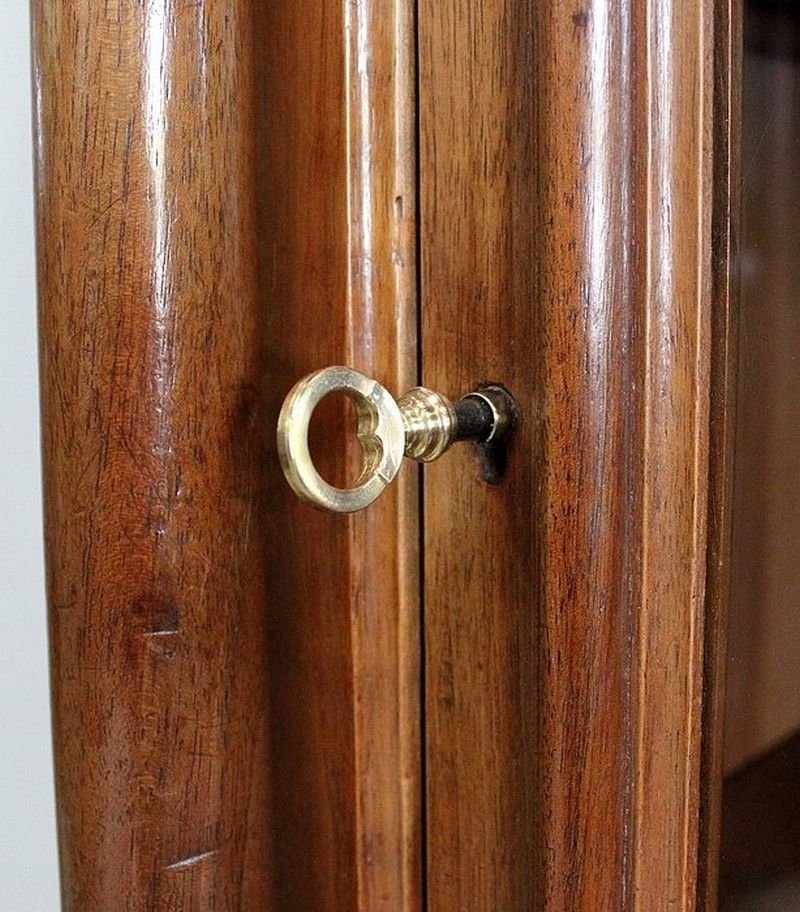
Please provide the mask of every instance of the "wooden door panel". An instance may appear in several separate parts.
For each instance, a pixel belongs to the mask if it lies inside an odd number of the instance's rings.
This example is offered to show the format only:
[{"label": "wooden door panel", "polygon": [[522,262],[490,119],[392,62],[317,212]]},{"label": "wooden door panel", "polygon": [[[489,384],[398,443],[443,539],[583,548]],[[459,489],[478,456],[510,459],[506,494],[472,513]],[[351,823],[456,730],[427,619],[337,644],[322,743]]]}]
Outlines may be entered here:
[{"label": "wooden door panel", "polygon": [[[735,189],[739,13],[736,1],[649,0],[641,4],[428,0],[378,0],[120,4],[34,0],[45,495],[58,805],[65,910],[160,908],[314,910],[598,910],[713,907],[717,832],[722,634],[726,601]],[[303,373],[338,362],[363,370],[398,394],[419,382],[455,397],[487,379],[506,384],[522,415],[504,480],[486,485],[466,444],[425,470],[423,487],[413,466],[364,514],[319,514],[293,497],[280,472],[273,433],[282,398]],[[323,470],[339,478],[354,458],[343,409],[322,416]]]},{"label": "wooden door panel", "polygon": [[[417,909],[421,899],[417,495],[413,470],[370,513],[354,518],[325,516],[295,502],[283,483],[273,433],[281,399],[296,377],[320,364],[345,362],[373,374],[395,390],[416,380],[416,286],[413,11],[409,2],[203,3],[34,3],[44,448],[56,762],[64,909]],[[322,433],[344,440],[336,415]],[[340,461],[330,446],[330,471]]]},{"label": "wooden door panel", "polygon": [[465,12],[462,3],[422,1],[420,5],[421,365],[424,383],[450,394],[484,378],[505,382],[517,398],[522,417],[506,480],[497,487],[482,486],[467,451],[426,471],[423,500],[426,699],[428,897],[429,909],[693,909],[706,887],[707,818],[717,813],[713,798],[701,800],[700,769],[709,769],[702,725],[718,660],[719,628],[705,628],[706,612],[714,624],[725,532],[720,500],[709,536],[709,492],[726,490],[730,341],[729,69],[736,54],[736,9],[726,4],[652,2],[628,6],[599,2],[574,10],[559,3],[483,3]]},{"label": "wooden door panel", "polygon": [[[303,3],[283,0],[257,8],[258,163],[259,275],[263,296],[267,427],[269,431],[267,536],[272,563],[266,579],[270,602],[267,658],[270,669],[272,800],[276,821],[274,852],[277,910],[416,910],[421,902],[419,680],[419,594],[416,472],[410,467],[372,510],[353,516],[323,514],[296,500],[282,477],[273,440],[281,401],[299,376],[338,362],[360,369],[396,391],[416,382],[416,231],[413,9],[409,0]],[[323,429],[331,473],[345,452],[346,437],[340,425]]]}]

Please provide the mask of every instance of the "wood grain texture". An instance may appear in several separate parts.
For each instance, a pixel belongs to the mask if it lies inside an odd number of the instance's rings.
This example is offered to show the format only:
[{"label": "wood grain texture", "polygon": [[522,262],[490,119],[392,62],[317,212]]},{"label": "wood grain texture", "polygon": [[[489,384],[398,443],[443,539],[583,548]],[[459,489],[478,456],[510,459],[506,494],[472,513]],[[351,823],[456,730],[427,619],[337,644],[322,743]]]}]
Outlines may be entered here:
[{"label": "wood grain texture", "polygon": [[640,34],[647,51],[645,178],[645,268],[641,290],[643,305],[643,448],[640,604],[635,633],[633,852],[632,891],[638,907],[695,908],[698,858],[704,619],[705,615],[709,477],[710,371],[712,340],[713,88],[714,8],[690,2],[654,3]]},{"label": "wood grain texture", "polygon": [[[419,680],[419,599],[416,471],[411,466],[371,509],[356,516],[324,515],[297,501],[279,471],[276,453],[270,443],[268,479],[271,617],[270,628],[272,790],[275,825],[276,910],[302,910],[416,910],[421,904]],[[413,6],[406,0],[354,0],[308,4],[284,0],[257,8],[258,58],[259,268],[266,309],[267,417],[274,428],[283,397],[300,376],[330,364],[344,363],[370,374],[397,394],[416,382],[416,228]],[[336,414],[320,431],[329,456],[322,471],[341,472],[348,441]]]},{"label": "wood grain texture", "polygon": [[35,2],[33,6],[43,435],[54,734],[63,907],[66,911],[270,909],[267,681],[265,659],[264,419],[255,236],[251,34],[248,3]]},{"label": "wood grain texture", "polygon": [[715,273],[729,274],[726,247],[712,244],[712,231],[727,231],[730,199],[716,190],[729,171],[722,155],[714,173],[714,128],[730,111],[714,92],[716,43],[729,40],[712,4],[652,1],[634,5],[489,2],[476,6],[421,0],[420,11],[422,377],[425,384],[453,394],[484,378],[503,381],[518,398],[523,419],[505,482],[494,488],[479,485],[467,450],[427,469],[424,490],[428,900],[430,909],[694,909],[698,902],[701,742],[711,433],[721,433],[717,417],[726,388],[710,365],[724,356],[727,316],[713,317]]},{"label": "wood grain texture", "polygon": [[[413,470],[369,514],[354,518],[322,516],[297,503],[281,476],[273,438],[280,399],[302,373],[329,363],[352,363],[398,391],[416,382],[416,316],[413,25],[408,2],[296,3],[34,3],[44,444],[57,784],[65,909],[212,909],[415,910],[421,900],[417,494]],[[328,414],[329,471],[340,471],[345,446],[339,414]]]},{"label": "wood grain texture", "polygon": [[736,396],[739,325],[739,270],[741,234],[742,33],[743,10],[740,2],[718,3],[715,16],[712,235],[712,321],[711,334],[709,490],[706,606],[704,642],[704,665],[698,870],[698,908],[712,912],[718,908],[719,857],[720,853],[725,722],[725,695],[728,621],[732,568],[731,540],[733,509],[734,444],[737,418]]}]

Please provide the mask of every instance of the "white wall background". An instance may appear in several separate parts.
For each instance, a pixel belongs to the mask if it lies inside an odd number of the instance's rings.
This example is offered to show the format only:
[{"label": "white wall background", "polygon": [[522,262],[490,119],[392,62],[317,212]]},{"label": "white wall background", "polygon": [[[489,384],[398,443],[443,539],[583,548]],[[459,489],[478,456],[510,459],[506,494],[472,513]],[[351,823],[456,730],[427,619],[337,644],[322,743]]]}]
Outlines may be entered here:
[{"label": "white wall background", "polygon": [[55,912],[59,908],[50,727],[42,547],[33,216],[29,17],[27,0],[4,0],[0,5],[0,250],[0,912]]}]

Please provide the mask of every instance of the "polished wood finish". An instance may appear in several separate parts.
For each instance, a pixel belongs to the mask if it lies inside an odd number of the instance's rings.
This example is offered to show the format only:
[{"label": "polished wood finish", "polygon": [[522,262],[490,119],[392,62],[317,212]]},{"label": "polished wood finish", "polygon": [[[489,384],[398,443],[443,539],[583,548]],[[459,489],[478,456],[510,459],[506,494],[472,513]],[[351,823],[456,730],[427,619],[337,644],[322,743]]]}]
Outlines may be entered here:
[{"label": "polished wood finish", "polygon": [[[65,909],[472,910],[693,909],[701,903],[712,802],[701,803],[703,769],[712,769],[716,727],[703,693],[716,679],[725,558],[724,512],[730,387],[731,135],[734,6],[684,0],[589,4],[378,0],[112,5],[34,1],[44,443],[55,737]],[[484,485],[468,445],[427,469],[421,501],[414,467],[365,514],[326,516],[297,501],[281,477],[272,433],[282,399],[297,377],[327,363],[350,363],[399,393],[418,381],[418,354],[424,383],[456,397],[481,380],[501,380],[519,400],[522,421],[504,481]],[[330,475],[346,475],[345,413],[321,415]],[[419,218],[421,319],[417,326],[417,222]]]},{"label": "polished wood finish", "polygon": [[250,11],[247,3],[142,4],[35,1],[33,5],[44,469],[54,735],[63,908],[72,912],[103,909],[270,909],[267,677],[264,658],[267,562],[263,377],[255,251],[254,165]]},{"label": "polished wood finish", "polygon": [[353,363],[399,392],[416,381],[416,296],[413,23],[407,2],[174,4],[34,2],[44,446],[56,764],[65,909],[212,909],[415,910],[421,901],[417,496],[414,470],[370,513],[353,518],[318,515],[292,498],[280,473],[273,438],[278,406],[289,385],[305,371],[333,362]]},{"label": "polished wood finish", "polygon": [[[269,642],[275,909],[291,912],[302,909],[336,912],[419,909],[421,903],[419,685],[419,593],[416,471],[411,466],[373,508],[356,516],[325,515],[298,501],[284,482],[271,437],[268,454]],[[267,382],[267,426],[274,429],[282,400],[298,377],[328,364],[344,363],[375,377],[395,393],[414,385],[416,378],[416,236],[413,8],[409,0],[358,0],[309,4],[284,0],[259,6],[256,21],[258,118],[259,280],[265,311],[265,375]],[[326,442],[329,474],[342,473],[347,441],[336,415],[320,434]]]},{"label": "polished wood finish", "polygon": [[706,585],[710,543],[723,564],[724,537],[709,533],[709,508],[727,443],[716,449],[729,388],[729,262],[730,159],[714,160],[715,142],[732,110],[729,95],[713,93],[716,78],[728,79],[734,59],[730,5],[656,1],[622,6],[601,0],[578,10],[553,2],[520,5],[495,0],[465,9],[454,0],[421,0],[420,11],[422,377],[426,385],[452,394],[483,378],[503,380],[517,397],[523,418],[505,482],[494,488],[477,483],[471,455],[465,450],[426,470],[424,490],[428,899],[429,909],[694,909],[702,902],[699,860],[706,601],[719,590]]},{"label": "polished wood finish", "polygon": [[725,720],[725,678],[731,571],[731,542],[733,507],[733,463],[736,426],[736,398],[739,321],[739,268],[741,225],[741,127],[742,3],[734,2],[718,3],[715,14],[712,221],[712,298],[709,407],[710,411],[708,531],[706,597],[703,645],[704,654],[698,845],[698,908],[714,912],[718,906],[719,859]]},{"label": "polished wood finish", "polygon": [[544,82],[534,90],[534,5],[485,2],[466,7],[455,0],[421,0],[419,5],[420,83],[421,364],[423,384],[452,397],[485,379],[504,383],[516,398],[523,416],[506,481],[492,488],[480,482],[474,453],[467,447],[454,449],[446,458],[425,468],[423,495],[427,840],[427,898],[430,911],[543,908],[543,857],[550,848],[537,816],[537,774],[540,764],[537,650],[539,620],[533,594],[537,559],[531,516],[537,483],[533,475],[540,404],[534,401],[536,350],[534,261],[539,249],[534,229],[537,188],[534,115],[537,97],[549,89]]}]

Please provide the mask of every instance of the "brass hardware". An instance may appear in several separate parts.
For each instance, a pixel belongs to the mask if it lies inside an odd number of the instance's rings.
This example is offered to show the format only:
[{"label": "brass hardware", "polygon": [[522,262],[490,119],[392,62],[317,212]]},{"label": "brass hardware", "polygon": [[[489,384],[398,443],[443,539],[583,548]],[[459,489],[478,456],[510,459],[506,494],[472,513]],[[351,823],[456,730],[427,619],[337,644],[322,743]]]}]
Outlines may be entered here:
[{"label": "brass hardware", "polygon": [[[334,366],[317,371],[300,380],[287,395],[278,420],[277,443],[280,462],[288,482],[296,494],[316,507],[334,512],[355,512],[371,504],[398,473],[403,456],[424,462],[436,460],[456,441],[472,439],[487,451],[505,445],[514,428],[516,411],[512,396],[500,385],[486,385],[453,403],[443,395],[421,387],[410,390],[397,401],[378,382],[351,368]],[[343,489],[332,486],[321,477],[312,460],[308,443],[308,431],[314,409],[325,396],[338,391],[347,394],[356,407],[357,433],[364,459],[361,475],[353,488]]]},{"label": "brass hardware", "polygon": [[433,461],[443,454],[456,439],[457,417],[452,403],[442,395],[422,387],[416,387],[397,400],[403,422],[405,437],[404,456],[423,462]]}]

